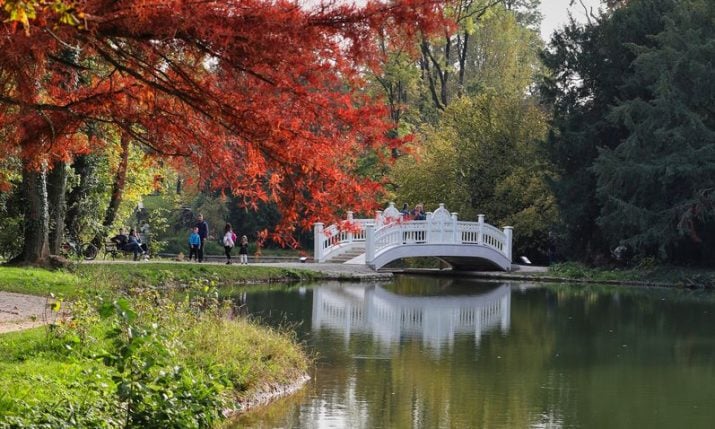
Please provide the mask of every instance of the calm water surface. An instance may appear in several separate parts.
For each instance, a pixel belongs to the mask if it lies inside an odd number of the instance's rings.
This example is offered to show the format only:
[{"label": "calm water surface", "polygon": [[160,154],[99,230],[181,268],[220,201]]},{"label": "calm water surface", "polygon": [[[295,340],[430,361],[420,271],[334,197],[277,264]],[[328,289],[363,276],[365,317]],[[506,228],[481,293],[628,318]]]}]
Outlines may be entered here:
[{"label": "calm water surface", "polygon": [[672,290],[605,288],[578,285],[542,287],[517,283],[487,283],[471,280],[403,276],[390,283],[337,284],[245,290],[236,295],[250,311],[272,325],[293,325],[299,336],[318,357],[312,380],[301,392],[235,421],[235,427],[275,428],[715,428],[715,294]]}]

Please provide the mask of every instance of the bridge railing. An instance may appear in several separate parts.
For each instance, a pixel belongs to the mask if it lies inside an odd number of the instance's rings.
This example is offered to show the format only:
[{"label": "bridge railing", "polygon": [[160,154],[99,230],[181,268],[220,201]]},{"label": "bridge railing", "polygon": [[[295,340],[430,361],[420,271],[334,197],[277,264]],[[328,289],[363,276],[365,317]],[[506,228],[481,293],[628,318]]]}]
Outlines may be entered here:
[{"label": "bridge railing", "polygon": [[391,203],[384,212],[378,211],[374,219],[353,219],[353,212],[348,212],[346,220],[326,227],[321,223],[316,223],[314,230],[314,260],[322,263],[332,256],[347,249],[364,245],[366,252],[366,263],[370,263],[376,256],[394,246],[409,244],[448,244],[477,245],[491,248],[504,255],[511,261],[512,227],[506,227],[502,230],[484,222],[484,215],[478,215],[478,222],[459,221],[457,214],[448,212],[442,203],[434,213],[427,213],[427,219],[422,221],[407,220]]},{"label": "bridge railing", "polygon": [[433,213],[428,213],[426,221],[400,221],[388,223],[381,225],[370,225],[367,232],[368,240],[366,247],[366,260],[368,264],[383,252],[395,246],[409,244],[444,244],[477,245],[491,248],[504,255],[507,259],[511,260],[512,227],[505,227],[503,231],[484,222],[484,215],[479,215],[477,222],[458,221],[457,213],[449,213],[441,203],[439,208]]},{"label": "bridge railing", "polygon": [[354,219],[352,212],[348,211],[346,219],[339,224],[333,224],[327,227],[322,223],[318,223],[314,224],[314,260],[317,262],[323,262],[333,255],[346,249],[358,245],[363,246],[366,239],[366,225],[371,224],[375,224],[375,219]]}]

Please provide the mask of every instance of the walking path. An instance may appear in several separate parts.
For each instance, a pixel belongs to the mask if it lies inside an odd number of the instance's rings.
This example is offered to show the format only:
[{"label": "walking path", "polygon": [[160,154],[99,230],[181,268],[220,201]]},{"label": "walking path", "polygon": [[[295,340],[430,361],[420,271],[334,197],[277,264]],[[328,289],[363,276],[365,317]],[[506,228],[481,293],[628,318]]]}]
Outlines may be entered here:
[{"label": "walking path", "polygon": [[16,331],[35,327],[44,324],[44,317],[45,311],[48,301],[46,297],[33,296],[7,292],[0,292],[0,333]]}]

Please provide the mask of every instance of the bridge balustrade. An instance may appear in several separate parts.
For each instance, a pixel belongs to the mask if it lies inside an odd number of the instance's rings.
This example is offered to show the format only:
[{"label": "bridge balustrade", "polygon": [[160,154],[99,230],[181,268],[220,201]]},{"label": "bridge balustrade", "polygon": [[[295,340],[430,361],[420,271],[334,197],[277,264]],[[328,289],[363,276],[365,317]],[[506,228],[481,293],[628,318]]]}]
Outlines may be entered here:
[{"label": "bridge balustrade", "polygon": [[337,224],[332,224],[326,228],[323,223],[314,223],[314,260],[317,262],[324,262],[337,253],[358,246],[364,247],[366,236],[366,225],[375,225],[375,219],[354,219],[352,212],[348,211],[346,219]]},{"label": "bridge balustrade", "polygon": [[315,261],[323,262],[337,253],[350,248],[360,247],[365,249],[365,262],[369,264],[382,254],[400,246],[427,245],[439,245],[444,244],[464,246],[479,246],[494,250],[510,263],[512,232],[511,227],[505,227],[503,231],[484,222],[484,215],[479,215],[477,222],[460,221],[456,213],[450,213],[442,203],[434,213],[427,213],[427,220],[421,221],[408,220],[391,204],[383,213],[378,211],[375,219],[353,219],[352,213],[348,211],[348,217],[340,226],[334,225],[324,229],[322,223],[315,224]]}]

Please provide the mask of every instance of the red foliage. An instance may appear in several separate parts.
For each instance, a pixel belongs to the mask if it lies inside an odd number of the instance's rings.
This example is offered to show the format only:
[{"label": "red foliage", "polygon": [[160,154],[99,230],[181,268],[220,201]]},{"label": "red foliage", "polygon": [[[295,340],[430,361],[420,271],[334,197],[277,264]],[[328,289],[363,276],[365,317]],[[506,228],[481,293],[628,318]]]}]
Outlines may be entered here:
[{"label": "red foliage", "polygon": [[[310,227],[314,221],[333,219],[337,210],[367,211],[377,204],[380,184],[354,176],[356,156],[367,148],[397,144],[384,136],[390,125],[381,102],[360,93],[365,70],[381,62],[374,38],[377,30],[405,40],[421,32],[433,32],[445,24],[437,0],[400,0],[384,3],[369,1],[361,7],[330,1],[308,9],[288,0],[237,0],[197,2],[186,0],[89,0],[79,3],[84,21],[82,27],[54,26],[41,12],[28,35],[11,24],[2,24],[0,44],[0,157],[20,155],[30,166],[102,148],[101,140],[81,137],[90,123],[122,128],[155,155],[177,160],[177,165],[191,164],[214,189],[229,189],[253,207],[260,201],[276,201],[284,218],[272,238],[288,236],[297,227]],[[79,60],[67,60],[65,54],[76,46],[79,50]]]}]

